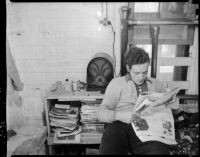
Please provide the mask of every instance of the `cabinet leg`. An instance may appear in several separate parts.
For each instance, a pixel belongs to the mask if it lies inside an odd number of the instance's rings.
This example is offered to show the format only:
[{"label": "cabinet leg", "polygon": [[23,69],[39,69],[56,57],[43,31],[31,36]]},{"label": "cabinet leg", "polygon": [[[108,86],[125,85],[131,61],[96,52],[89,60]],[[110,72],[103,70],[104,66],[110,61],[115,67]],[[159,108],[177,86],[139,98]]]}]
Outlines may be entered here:
[{"label": "cabinet leg", "polygon": [[48,155],[53,155],[54,153],[53,149],[51,145],[49,145],[48,148]]}]

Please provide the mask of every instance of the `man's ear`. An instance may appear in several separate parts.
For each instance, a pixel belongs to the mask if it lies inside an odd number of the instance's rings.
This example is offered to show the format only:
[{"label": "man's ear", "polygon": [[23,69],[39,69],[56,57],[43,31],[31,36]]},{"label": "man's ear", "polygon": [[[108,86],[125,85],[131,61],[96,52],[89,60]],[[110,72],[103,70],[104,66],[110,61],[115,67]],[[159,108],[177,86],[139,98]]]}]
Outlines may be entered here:
[{"label": "man's ear", "polygon": [[130,71],[129,67],[130,66],[126,65],[126,68],[128,72]]}]

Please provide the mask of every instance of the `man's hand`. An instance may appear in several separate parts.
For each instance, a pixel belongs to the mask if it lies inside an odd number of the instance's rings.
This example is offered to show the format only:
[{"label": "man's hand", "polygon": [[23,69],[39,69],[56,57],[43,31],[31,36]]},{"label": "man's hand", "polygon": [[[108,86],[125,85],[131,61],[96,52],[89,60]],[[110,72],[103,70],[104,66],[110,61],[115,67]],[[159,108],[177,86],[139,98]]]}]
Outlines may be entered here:
[{"label": "man's hand", "polygon": [[118,120],[128,124],[132,122],[132,111],[128,111],[126,110],[124,111],[116,111],[115,114],[115,120]]},{"label": "man's hand", "polygon": [[166,93],[154,93],[152,94],[151,94],[147,96],[148,100],[152,101],[153,102],[157,100],[165,94]]},{"label": "man's hand", "polygon": [[145,119],[141,118],[137,113],[132,115],[134,116],[132,118],[134,119],[132,121],[134,125],[139,129],[136,130],[147,130],[149,127]]},{"label": "man's hand", "polygon": [[152,115],[157,112],[159,112],[166,107],[163,105],[159,105],[161,106],[155,106],[157,107],[151,106],[150,106],[140,112],[133,112],[132,117],[133,118],[137,117],[138,116],[148,116]]}]

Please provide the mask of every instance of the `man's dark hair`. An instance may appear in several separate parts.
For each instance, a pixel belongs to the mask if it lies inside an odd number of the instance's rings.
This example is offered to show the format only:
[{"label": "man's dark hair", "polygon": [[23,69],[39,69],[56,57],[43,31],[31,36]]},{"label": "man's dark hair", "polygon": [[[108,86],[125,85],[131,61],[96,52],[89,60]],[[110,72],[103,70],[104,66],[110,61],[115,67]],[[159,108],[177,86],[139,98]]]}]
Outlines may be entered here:
[{"label": "man's dark hair", "polygon": [[132,66],[133,65],[147,63],[147,62],[150,63],[150,59],[148,53],[144,50],[140,48],[136,47],[130,47],[127,51],[124,56],[125,62],[125,64],[129,66],[130,69]]}]

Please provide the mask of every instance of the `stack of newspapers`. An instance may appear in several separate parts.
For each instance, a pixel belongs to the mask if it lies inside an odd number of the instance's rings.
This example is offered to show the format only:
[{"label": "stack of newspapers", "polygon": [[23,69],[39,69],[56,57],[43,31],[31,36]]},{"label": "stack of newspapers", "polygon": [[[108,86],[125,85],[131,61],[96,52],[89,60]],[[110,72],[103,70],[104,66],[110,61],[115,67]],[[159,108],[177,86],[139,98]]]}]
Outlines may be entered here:
[{"label": "stack of newspapers", "polygon": [[81,131],[81,129],[78,124],[79,119],[78,117],[79,111],[78,107],[65,104],[55,104],[55,106],[52,106],[52,108],[50,112],[49,113],[50,125],[52,128],[53,132],[55,132],[54,139],[54,143],[77,143],[81,140],[76,140],[78,139],[74,137],[77,135],[77,136],[81,136],[76,134],[79,134]]},{"label": "stack of newspapers", "polygon": [[94,101],[90,101],[92,102],[86,102],[82,104],[81,111],[80,115],[81,115],[82,130],[81,137],[82,143],[100,143],[101,139],[104,129],[104,124],[99,121],[98,122],[97,115],[97,111],[100,104]]},{"label": "stack of newspapers", "polygon": [[172,108],[177,104],[176,94],[178,93],[180,89],[179,88],[175,88],[166,93],[145,93],[139,96],[139,97],[133,110],[134,114],[133,120],[131,124],[136,134],[142,142],[154,140],[154,141],[158,141],[171,145],[177,144],[175,137],[174,121],[171,109]]}]

